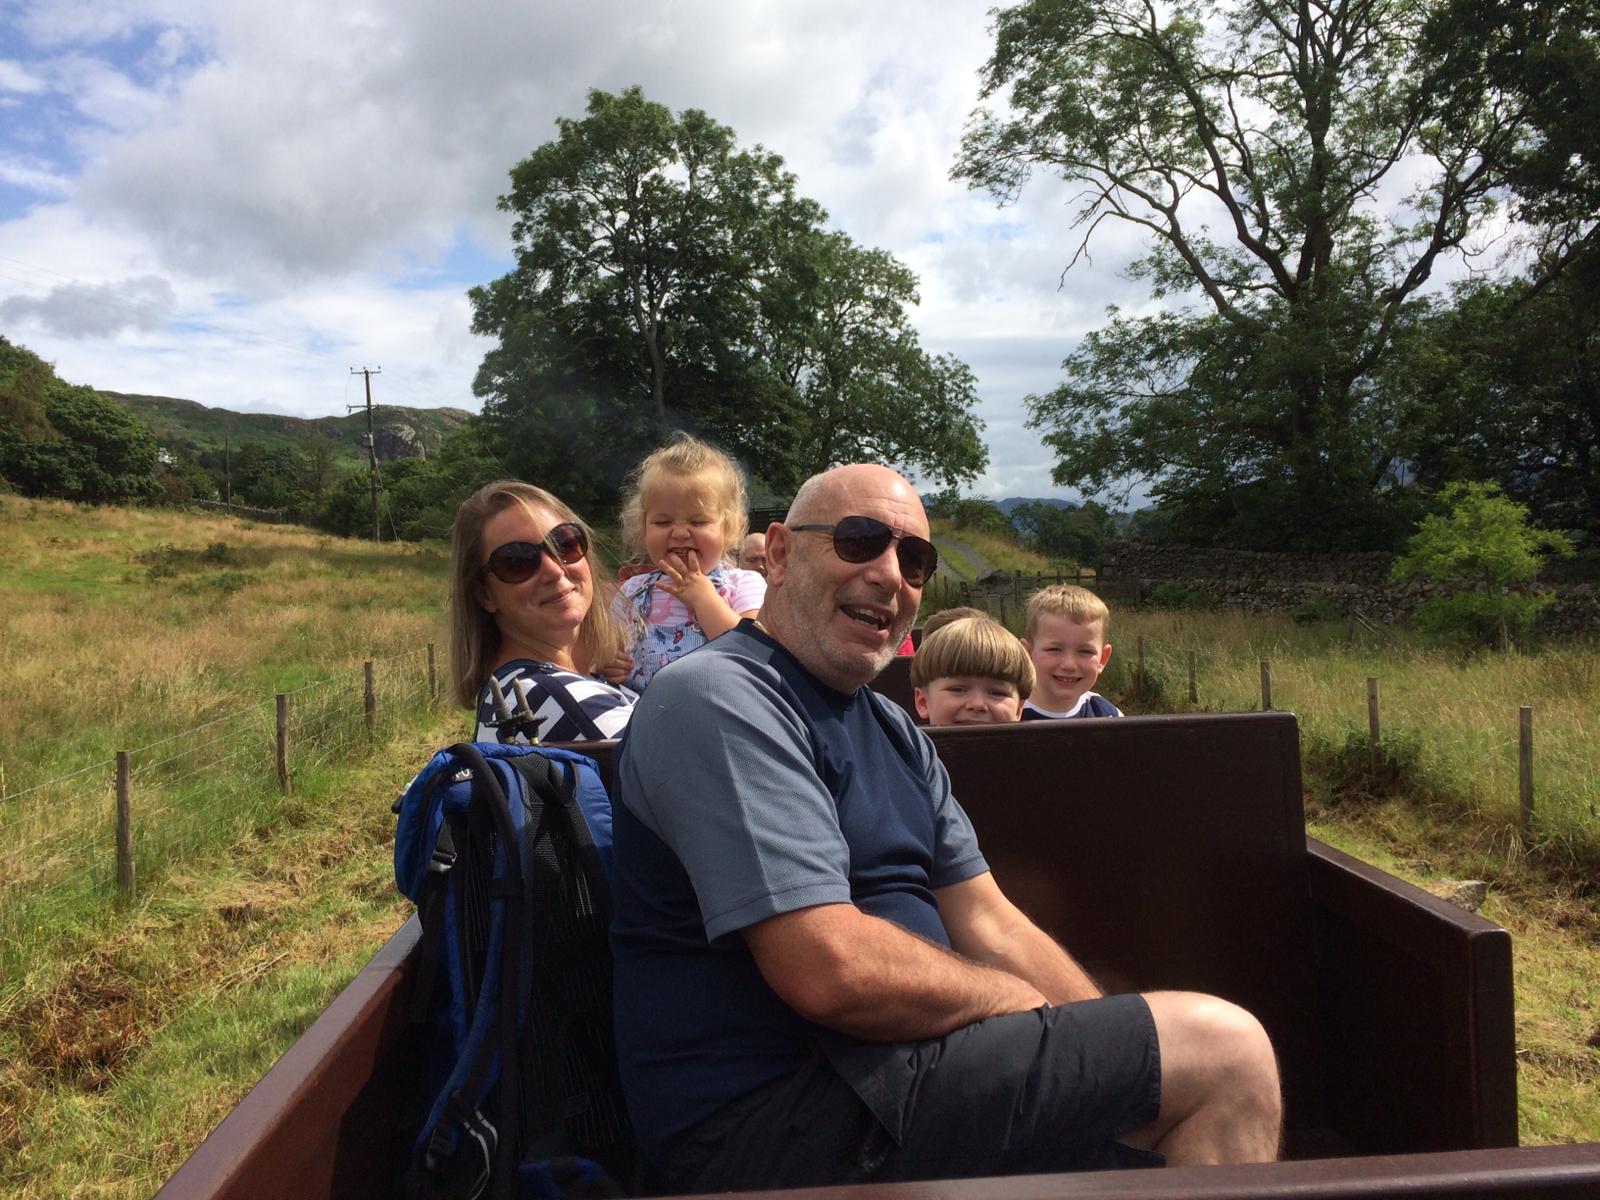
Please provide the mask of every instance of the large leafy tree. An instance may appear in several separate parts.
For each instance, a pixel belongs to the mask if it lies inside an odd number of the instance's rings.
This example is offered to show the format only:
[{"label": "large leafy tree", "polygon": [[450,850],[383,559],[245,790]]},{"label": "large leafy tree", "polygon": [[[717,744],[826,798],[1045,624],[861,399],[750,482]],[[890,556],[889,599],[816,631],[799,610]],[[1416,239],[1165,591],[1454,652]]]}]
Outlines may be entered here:
[{"label": "large leafy tree", "polygon": [[1116,536],[1116,519],[1105,507],[1091,500],[1076,508],[1064,508],[1042,501],[1029,501],[1018,505],[1012,510],[1011,519],[1031,547],[1041,553],[1057,559],[1067,559],[1082,564],[1098,564],[1102,561],[1105,541]]},{"label": "large leafy tree", "polygon": [[1600,271],[1600,261],[1585,254],[1548,281],[1473,282],[1457,289],[1452,303],[1431,316],[1425,332],[1401,359],[1396,384],[1409,390],[1408,414],[1414,428],[1410,461],[1420,484],[1432,490],[1454,480],[1490,480],[1531,510],[1541,526],[1586,531],[1590,539],[1600,540]]},{"label": "large leafy tree", "polygon": [[1082,186],[1076,263],[1103,221],[1142,229],[1151,247],[1134,269],[1171,308],[1157,315],[1112,317],[1065,362],[1067,380],[1050,393],[1028,397],[1031,421],[1058,453],[1056,482],[1116,492],[1144,480],[1181,535],[1262,545],[1315,547],[1389,540],[1404,523],[1391,486],[1404,422],[1382,384],[1385,361],[1416,326],[1419,292],[1443,257],[1457,251],[1492,210],[1502,171],[1496,149],[1515,135],[1515,122],[1496,101],[1476,106],[1461,125],[1437,122],[1417,52],[1417,31],[1432,6],[1424,0],[1237,0],[1220,6],[1187,0],[1159,7],[1130,0],[1032,0],[997,13],[995,50],[983,71],[983,97],[1005,99],[1006,109],[974,114],[954,173],[1008,200],[1037,169]]},{"label": "large leafy tree", "polygon": [[156,479],[156,440],[149,430],[127,409],[87,387],[68,384],[32,352],[0,339],[0,478],[26,495],[53,496],[95,503],[112,503],[153,499],[160,492]]},{"label": "large leafy tree", "polygon": [[916,301],[915,278],[890,257],[823,228],[824,210],[795,192],[795,181],[775,153],[737,147],[734,132],[696,109],[675,114],[632,88],[619,94],[591,91],[585,118],[558,120],[558,135],[516,166],[501,207],[514,215],[515,270],[471,292],[475,331],[499,339],[485,357],[474,386],[511,469],[546,484],[580,507],[608,505],[623,472],[670,428],[687,427],[723,443],[772,488],[785,491],[817,467],[870,454],[948,481],[971,479],[987,461],[973,420],[973,378],[963,365],[922,351],[904,313]]},{"label": "large leafy tree", "polygon": [[1516,197],[1515,214],[1537,232],[1541,250],[1531,275],[1536,287],[1557,277],[1570,262],[1600,257],[1600,9],[1590,0],[1445,0],[1432,11],[1424,31],[1423,48],[1429,63],[1429,92],[1435,102],[1433,118],[1460,135],[1467,134],[1489,105],[1501,110],[1509,133],[1489,146]]},{"label": "large leafy tree", "polygon": [[1585,0],[1445,0],[1428,17],[1422,44],[1432,105],[1429,118],[1465,138],[1489,109],[1500,113],[1507,134],[1485,148],[1506,180],[1519,232],[1510,244],[1523,253],[1521,277],[1504,283],[1474,278],[1428,319],[1427,334],[1401,354],[1395,382],[1408,389],[1415,442],[1411,455],[1421,483],[1432,488],[1454,479],[1491,480],[1529,507],[1541,525],[1600,533],[1600,252],[1600,8]]}]

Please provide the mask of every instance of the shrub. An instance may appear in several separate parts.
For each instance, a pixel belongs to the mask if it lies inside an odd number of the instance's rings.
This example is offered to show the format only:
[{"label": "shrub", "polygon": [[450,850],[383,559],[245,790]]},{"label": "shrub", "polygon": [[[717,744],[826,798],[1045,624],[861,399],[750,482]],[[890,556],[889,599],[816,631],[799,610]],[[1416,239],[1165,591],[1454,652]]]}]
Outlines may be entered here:
[{"label": "shrub", "polygon": [[1332,733],[1309,733],[1304,737],[1303,760],[1308,776],[1325,786],[1329,803],[1356,802],[1395,797],[1419,800],[1432,790],[1422,768],[1422,737],[1419,731],[1400,728],[1385,731],[1380,738],[1376,767],[1374,772],[1368,729],[1353,725]]},{"label": "shrub", "polygon": [[1450,506],[1448,513],[1430,515],[1420,523],[1405,555],[1392,566],[1395,580],[1428,580],[1449,590],[1419,606],[1415,619],[1424,630],[1465,645],[1498,644],[1502,650],[1509,650],[1513,635],[1525,632],[1542,609],[1550,603],[1549,595],[1527,589],[1539,570],[1542,550],[1569,556],[1574,552],[1571,542],[1562,535],[1531,528],[1528,508],[1502,495],[1496,484],[1452,484],[1441,491],[1439,499]]},{"label": "shrub", "polygon": [[1190,585],[1174,581],[1165,581],[1156,585],[1145,597],[1145,603],[1150,606],[1163,608],[1185,610],[1207,610],[1219,607],[1218,601],[1206,591]]},{"label": "shrub", "polygon": [[1330,597],[1321,593],[1314,593],[1304,599],[1290,611],[1290,617],[1296,624],[1307,625],[1340,620],[1343,616]]}]

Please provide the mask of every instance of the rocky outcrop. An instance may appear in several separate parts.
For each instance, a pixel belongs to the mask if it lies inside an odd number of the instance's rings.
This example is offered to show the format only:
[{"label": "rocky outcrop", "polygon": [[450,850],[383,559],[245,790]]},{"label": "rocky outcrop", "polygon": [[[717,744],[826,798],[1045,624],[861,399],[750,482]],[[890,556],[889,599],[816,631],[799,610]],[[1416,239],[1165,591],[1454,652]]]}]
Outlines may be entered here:
[{"label": "rocky outcrop", "polygon": [[382,461],[394,461],[400,459],[428,459],[426,449],[417,431],[410,426],[402,424],[393,424],[375,429],[374,438],[377,458]]}]

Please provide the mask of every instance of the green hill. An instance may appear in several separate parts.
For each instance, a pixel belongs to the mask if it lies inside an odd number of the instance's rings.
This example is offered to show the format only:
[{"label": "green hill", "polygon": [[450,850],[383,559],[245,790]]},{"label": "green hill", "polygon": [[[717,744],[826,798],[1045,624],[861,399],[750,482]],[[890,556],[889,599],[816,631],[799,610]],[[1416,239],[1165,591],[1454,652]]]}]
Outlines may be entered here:
[{"label": "green hill", "polygon": [[[99,394],[130,409],[155,435],[161,447],[193,455],[206,450],[222,451],[226,439],[235,450],[248,441],[270,446],[299,446],[315,432],[335,443],[339,460],[365,461],[366,414],[359,411],[342,416],[303,418],[277,414],[236,412],[183,399],[103,391]],[[373,419],[380,460],[435,456],[444,437],[471,419],[470,412],[453,408],[422,409],[390,405],[374,405]]]}]

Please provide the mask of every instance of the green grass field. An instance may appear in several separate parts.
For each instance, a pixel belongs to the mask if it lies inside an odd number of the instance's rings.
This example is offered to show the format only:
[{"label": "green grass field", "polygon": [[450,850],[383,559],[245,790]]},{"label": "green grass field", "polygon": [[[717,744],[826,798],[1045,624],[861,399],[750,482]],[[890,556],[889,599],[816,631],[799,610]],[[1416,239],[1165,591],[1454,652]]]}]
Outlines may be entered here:
[{"label": "green grass field", "polygon": [[[0,1193],[28,1197],[149,1195],[405,917],[390,880],[391,799],[432,750],[461,734],[467,714],[426,703],[420,650],[441,643],[445,558],[439,548],[351,543],[302,530],[156,511],[83,508],[0,497],[0,789],[0,830],[9,854],[0,870]],[[1186,708],[1185,650],[1198,650],[1201,708],[1256,708],[1260,657],[1273,661],[1276,705],[1300,713],[1308,763],[1308,803],[1316,834],[1419,883],[1472,873],[1492,882],[1486,913],[1515,933],[1522,1138],[1529,1143],[1600,1139],[1600,1050],[1585,1043],[1600,1031],[1600,904],[1575,865],[1592,842],[1599,761],[1592,715],[1600,705],[1600,654],[1593,646],[1554,648],[1511,659],[1450,660],[1404,644],[1343,644],[1340,630],[1222,614],[1150,611],[1118,614],[1107,694],[1124,695],[1138,635],[1144,635],[1150,681],[1130,711]],[[105,768],[116,749],[134,749],[135,812],[160,816],[136,843],[139,873],[132,897],[115,902]],[[1514,837],[1516,705],[1537,711],[1539,835],[1526,847]],[[1363,785],[1366,675],[1380,676],[1394,759],[1380,787]],[[279,793],[271,757],[272,695],[293,691],[294,791]],[[360,663],[378,659],[379,726],[370,740],[363,724]],[[40,830],[85,858],[33,856],[20,868],[16,848]],[[1352,765],[1350,730],[1362,738]]]}]

